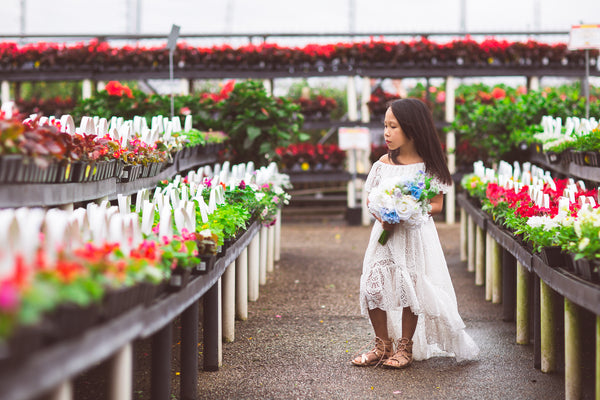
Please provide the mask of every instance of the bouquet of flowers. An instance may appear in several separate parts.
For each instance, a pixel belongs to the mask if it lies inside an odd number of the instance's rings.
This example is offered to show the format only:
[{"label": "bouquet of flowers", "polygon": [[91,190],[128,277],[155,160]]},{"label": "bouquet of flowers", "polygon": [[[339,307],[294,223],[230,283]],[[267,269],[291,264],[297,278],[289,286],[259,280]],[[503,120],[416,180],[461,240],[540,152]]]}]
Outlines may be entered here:
[{"label": "bouquet of flowers", "polygon": [[[384,179],[369,195],[369,207],[371,211],[380,217],[382,221],[390,223],[398,223],[402,220],[411,227],[415,228],[420,226],[428,220],[431,208],[430,201],[435,196],[440,193],[440,188],[431,177],[427,176],[423,171],[419,171],[417,175],[411,179],[403,177],[395,177]],[[389,231],[384,230],[378,240],[382,245],[386,243],[389,237]]]}]

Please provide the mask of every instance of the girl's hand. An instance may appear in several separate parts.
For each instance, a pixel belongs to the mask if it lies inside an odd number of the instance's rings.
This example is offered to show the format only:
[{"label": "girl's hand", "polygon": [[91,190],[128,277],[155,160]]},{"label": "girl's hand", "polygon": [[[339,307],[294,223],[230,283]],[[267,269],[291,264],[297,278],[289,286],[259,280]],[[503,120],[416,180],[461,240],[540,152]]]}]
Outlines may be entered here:
[{"label": "girl's hand", "polygon": [[386,222],[380,221],[382,225],[383,229],[383,230],[388,231],[392,231],[394,228],[394,224]]}]

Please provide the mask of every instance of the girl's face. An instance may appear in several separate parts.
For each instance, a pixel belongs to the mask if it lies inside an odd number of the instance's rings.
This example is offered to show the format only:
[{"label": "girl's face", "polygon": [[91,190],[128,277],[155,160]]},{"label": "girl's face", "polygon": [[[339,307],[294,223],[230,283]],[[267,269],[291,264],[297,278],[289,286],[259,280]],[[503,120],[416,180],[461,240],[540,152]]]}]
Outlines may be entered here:
[{"label": "girl's face", "polygon": [[405,145],[411,141],[406,135],[403,131],[399,123],[393,113],[391,109],[392,108],[388,108],[385,114],[384,125],[384,136],[385,142],[389,150],[395,150]]}]

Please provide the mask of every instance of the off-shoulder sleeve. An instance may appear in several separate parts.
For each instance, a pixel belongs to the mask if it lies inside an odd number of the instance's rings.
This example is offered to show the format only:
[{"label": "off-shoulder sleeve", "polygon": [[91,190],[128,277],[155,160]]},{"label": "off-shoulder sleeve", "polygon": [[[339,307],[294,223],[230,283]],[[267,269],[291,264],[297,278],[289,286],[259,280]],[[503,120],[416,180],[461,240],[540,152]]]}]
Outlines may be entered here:
[{"label": "off-shoulder sleeve", "polygon": [[376,162],[372,167],[367,177],[367,179],[365,183],[364,188],[367,193],[371,192],[371,191],[374,187],[378,186],[381,178],[380,170],[381,168],[380,164]]}]

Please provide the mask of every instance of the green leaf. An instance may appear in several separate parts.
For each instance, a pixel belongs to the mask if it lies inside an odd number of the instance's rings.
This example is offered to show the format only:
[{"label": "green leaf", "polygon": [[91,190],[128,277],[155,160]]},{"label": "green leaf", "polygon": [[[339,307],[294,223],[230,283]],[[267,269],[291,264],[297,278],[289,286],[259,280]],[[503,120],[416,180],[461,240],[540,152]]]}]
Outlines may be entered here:
[{"label": "green leaf", "polygon": [[260,136],[261,132],[261,129],[255,126],[250,126],[246,129],[248,137],[251,141],[253,141]]}]

